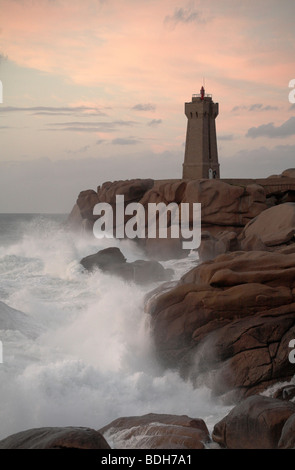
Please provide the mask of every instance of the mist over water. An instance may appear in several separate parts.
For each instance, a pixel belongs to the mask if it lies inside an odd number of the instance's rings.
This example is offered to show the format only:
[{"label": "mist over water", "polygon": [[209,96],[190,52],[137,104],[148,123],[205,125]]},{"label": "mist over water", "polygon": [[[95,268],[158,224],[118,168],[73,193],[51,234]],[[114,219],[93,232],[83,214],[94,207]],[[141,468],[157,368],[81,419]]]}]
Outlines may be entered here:
[{"label": "mist over water", "polygon": [[[129,241],[120,242],[81,237],[68,232],[62,223],[67,217],[56,216],[0,215],[0,339],[3,345],[3,362],[0,366],[0,439],[16,432],[30,428],[48,426],[87,426],[97,429],[120,417],[156,413],[186,414],[195,418],[204,418],[209,429],[225,415],[228,409],[211,400],[209,391],[204,387],[196,389],[182,380],[176,372],[161,369],[154,357],[152,340],[149,334],[149,317],[143,312],[143,300],[146,293],[157,285],[139,286],[102,273],[98,270],[91,274],[85,273],[79,262],[82,258],[108,246],[119,246],[129,262],[144,257]],[[176,278],[189,269],[194,259],[166,261],[165,266],[174,268]]]}]

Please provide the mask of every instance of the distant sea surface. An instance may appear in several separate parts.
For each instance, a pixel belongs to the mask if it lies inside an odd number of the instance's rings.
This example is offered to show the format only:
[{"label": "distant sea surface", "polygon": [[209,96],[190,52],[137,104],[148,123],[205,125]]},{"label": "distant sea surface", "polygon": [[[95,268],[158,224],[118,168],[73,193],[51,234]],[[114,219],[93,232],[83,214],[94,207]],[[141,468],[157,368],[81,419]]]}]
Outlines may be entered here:
[{"label": "distant sea surface", "polygon": [[20,240],[23,236],[27,228],[29,223],[35,220],[53,221],[57,223],[63,223],[68,219],[66,214],[9,214],[0,214],[0,245],[2,246],[5,244],[10,245]]},{"label": "distant sea surface", "polygon": [[[29,214],[0,214],[0,337],[3,353],[3,361],[0,365],[0,439],[17,432],[30,428],[48,426],[86,426],[97,429],[120,417],[156,413],[186,414],[194,418],[204,418],[209,428],[226,414],[228,409],[213,401],[206,387],[194,389],[191,384],[182,380],[176,372],[161,369],[155,360],[149,328],[149,318],[143,311],[143,300],[146,293],[154,288],[156,284],[142,287],[126,283],[118,278],[107,275],[99,271],[86,275],[79,262],[82,258],[108,246],[119,246],[129,262],[144,256],[132,242],[118,242],[114,240],[97,240],[91,235],[80,235],[69,232],[66,226],[67,215]],[[195,258],[183,260],[171,260],[163,264],[174,269],[176,280],[196,262]]]}]

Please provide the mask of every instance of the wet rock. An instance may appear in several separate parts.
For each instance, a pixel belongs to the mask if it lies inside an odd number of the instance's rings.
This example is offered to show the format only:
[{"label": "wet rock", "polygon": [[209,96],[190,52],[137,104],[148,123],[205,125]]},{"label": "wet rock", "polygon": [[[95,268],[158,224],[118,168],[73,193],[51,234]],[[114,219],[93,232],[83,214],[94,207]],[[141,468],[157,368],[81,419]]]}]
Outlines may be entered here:
[{"label": "wet rock", "polygon": [[150,283],[169,280],[173,274],[173,270],[164,268],[158,261],[152,260],[137,260],[133,262],[127,262],[126,259],[118,247],[109,247],[94,254],[86,257],[81,260],[81,264],[86,270],[91,271],[98,268],[105,272],[122,278],[127,281],[131,281],[140,284]]},{"label": "wet rock", "polygon": [[94,254],[88,256],[82,259],[81,262],[82,266],[89,271],[90,271],[96,268],[99,268],[103,270],[111,269],[113,267],[119,265],[125,265],[126,259],[120,249],[116,247],[110,247],[105,249],[101,250]]},{"label": "wet rock", "polygon": [[[84,190],[86,191],[81,191],[78,197],[76,204],[78,206],[82,220],[85,219],[92,223],[96,219],[93,215],[93,209],[95,205],[99,202],[99,199],[96,191],[92,190]],[[76,221],[78,217],[77,210],[76,209],[72,217],[74,217]],[[70,216],[69,221],[71,222],[72,218]]]},{"label": "wet rock", "polygon": [[237,232],[225,231],[217,233],[216,236],[213,235],[209,232],[203,230],[201,237],[201,244],[198,250],[199,257],[202,262],[210,260],[221,254],[231,251],[235,251],[238,249]]},{"label": "wet rock", "polygon": [[216,395],[223,395],[236,389],[239,397],[249,395],[266,388],[277,381],[290,380],[294,373],[294,367],[289,360],[289,341],[295,337],[295,254],[250,251],[228,253],[201,264],[184,275],[180,281],[169,290],[165,289],[162,294],[158,291],[154,298],[150,296],[146,309],[151,316],[151,327],[158,359],[164,366],[177,368],[184,377],[192,379],[197,385],[203,379]]},{"label": "wet rock", "polygon": [[205,423],[202,419],[194,419],[184,415],[180,416],[164,414],[156,414],[152,413],[146,415],[120,418],[99,430],[110,442],[114,442],[114,447],[134,449],[140,448],[149,449],[204,449],[206,444],[210,441],[209,432]]},{"label": "wet rock", "polygon": [[268,247],[271,247],[286,244],[290,242],[295,242],[295,203],[289,202],[267,209],[248,223],[244,228],[241,237],[244,245],[249,243],[251,239]]},{"label": "wet rock", "polygon": [[285,385],[277,390],[272,397],[284,400],[292,400],[295,396],[295,385]]},{"label": "wet rock", "polygon": [[[192,181],[174,180],[159,181],[148,179],[137,179],[122,181],[106,182],[95,191],[91,190],[83,191],[79,194],[76,205],[73,209],[68,219],[69,226],[74,227],[80,224],[85,226],[85,220],[89,221],[87,225],[89,231],[97,217],[93,215],[93,207],[100,202],[108,203],[115,211],[116,195],[124,195],[125,206],[131,202],[138,202],[147,210],[149,203],[163,203],[167,205],[171,203],[200,203],[202,215],[202,229],[208,231],[214,235],[222,231],[227,231],[239,233],[248,222],[269,207],[263,187],[257,184],[232,184],[219,180],[196,180]],[[183,249],[181,236],[176,239],[168,235],[167,239],[162,239],[158,237],[154,239],[148,238],[133,240],[148,252],[149,256],[158,259],[179,258],[189,255],[189,250]],[[125,215],[124,221],[125,225],[130,217]],[[114,230],[116,221],[114,214]],[[192,212],[189,218],[192,219]]]},{"label": "wet rock", "polygon": [[92,429],[84,427],[44,427],[40,428],[31,429],[11,435],[0,441],[0,449],[110,449],[109,445],[101,433]]},{"label": "wet rock", "polygon": [[291,169],[287,169],[282,172],[281,176],[284,177],[291,178],[295,178],[295,168],[289,168]]},{"label": "wet rock", "polygon": [[202,206],[202,223],[203,227],[209,226],[218,227],[220,232],[224,226],[231,230],[231,227],[242,227],[268,207],[266,202],[266,198],[263,187],[257,184],[252,184],[243,186],[238,184],[230,184],[221,180],[194,180],[187,183],[186,190],[182,202],[200,202]]},{"label": "wet rock", "polygon": [[294,413],[287,419],[283,427],[278,445],[279,450],[280,449],[294,449],[295,447],[295,413]]},{"label": "wet rock", "polygon": [[125,204],[128,204],[132,202],[139,202],[148,190],[152,188],[154,184],[154,179],[132,179],[130,180],[122,180],[111,182],[106,182],[97,188],[98,202],[105,202],[114,205],[116,202],[116,195],[124,195]]},{"label": "wet rock", "polygon": [[[230,449],[275,449],[279,446],[283,447],[290,444],[290,436],[293,444],[294,440],[290,435],[291,427],[294,431],[295,404],[264,396],[255,395],[244,400],[232,409],[229,414],[213,427],[212,439],[223,447]],[[287,423],[288,419],[292,420],[285,432],[281,439],[282,430]]]}]

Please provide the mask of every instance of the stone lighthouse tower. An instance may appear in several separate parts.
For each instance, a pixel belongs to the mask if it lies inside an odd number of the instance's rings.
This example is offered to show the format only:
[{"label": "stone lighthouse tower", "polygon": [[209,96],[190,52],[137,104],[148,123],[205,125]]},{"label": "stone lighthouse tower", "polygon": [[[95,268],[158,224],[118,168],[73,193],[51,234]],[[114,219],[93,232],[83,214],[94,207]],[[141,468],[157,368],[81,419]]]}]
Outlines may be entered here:
[{"label": "stone lighthouse tower", "polygon": [[188,119],[187,128],[185,152],[183,168],[183,179],[220,178],[217,145],[215,119],[218,115],[219,109],[218,103],[214,103],[211,95],[206,95],[203,85],[199,95],[192,95],[192,101],[185,103],[185,113]]}]

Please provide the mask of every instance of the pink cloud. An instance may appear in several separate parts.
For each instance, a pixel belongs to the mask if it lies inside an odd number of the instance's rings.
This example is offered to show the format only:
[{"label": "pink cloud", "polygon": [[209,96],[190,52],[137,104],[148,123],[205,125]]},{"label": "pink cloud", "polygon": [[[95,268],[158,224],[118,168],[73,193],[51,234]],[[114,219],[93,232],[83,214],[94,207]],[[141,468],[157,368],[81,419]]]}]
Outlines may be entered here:
[{"label": "pink cloud", "polygon": [[[20,65],[63,76],[68,80],[80,85],[99,88],[98,98],[101,105],[117,107],[121,114],[137,103],[161,103],[161,117],[166,124],[160,128],[163,136],[165,126],[169,126],[164,143],[156,142],[152,144],[155,149],[171,148],[176,141],[180,145],[185,136],[185,119],[183,115],[183,102],[190,100],[192,93],[198,93],[204,76],[206,80],[206,89],[220,105],[221,113],[217,123],[218,129],[225,134],[245,133],[249,127],[249,113],[245,112],[234,116],[231,110],[236,104],[250,105],[256,103],[279,105],[282,94],[294,72],[294,60],[285,44],[293,38],[293,30],[286,31],[268,14],[259,16],[253,7],[245,5],[239,9],[230,6],[231,1],[213,0],[205,5],[201,1],[181,2],[177,0],[109,0],[102,3],[96,0],[22,1],[1,0],[2,50],[9,58]],[[255,125],[263,124],[266,116],[257,114]],[[268,24],[279,35],[273,38],[267,28]],[[144,117],[158,118],[152,111]],[[91,102],[86,96],[81,102]],[[169,140],[169,132],[173,134],[173,140]],[[167,18],[172,18],[167,28]],[[183,136],[179,130],[183,125]],[[79,101],[73,97],[73,102]]]},{"label": "pink cloud", "polygon": [[[50,2],[46,0],[17,2],[3,0],[1,10],[2,42],[4,51],[10,59],[22,65],[54,73],[61,73],[78,83],[86,85],[104,84],[106,91],[111,91],[115,86],[126,91],[165,89],[171,90],[182,95],[189,83],[200,80],[200,75],[228,78],[253,82],[274,84],[289,79],[291,67],[286,61],[286,54],[282,51],[274,57],[272,50],[263,45],[263,49],[257,48],[257,38],[251,36],[249,30],[249,18],[227,13],[214,16],[214,6],[216,2],[212,2],[212,11],[201,13],[209,20],[198,22],[198,16],[193,16],[194,12],[198,12],[202,3],[197,2],[192,14],[185,13],[173,30],[165,27],[165,18],[177,11],[178,2],[169,0],[138,2],[133,0],[100,2],[92,0]],[[191,17],[196,21],[184,21]]]}]

